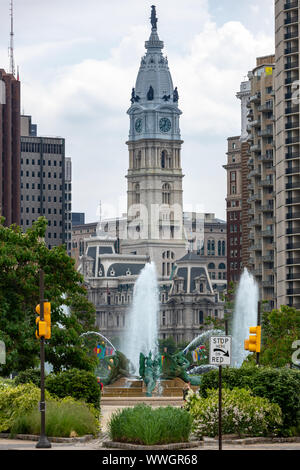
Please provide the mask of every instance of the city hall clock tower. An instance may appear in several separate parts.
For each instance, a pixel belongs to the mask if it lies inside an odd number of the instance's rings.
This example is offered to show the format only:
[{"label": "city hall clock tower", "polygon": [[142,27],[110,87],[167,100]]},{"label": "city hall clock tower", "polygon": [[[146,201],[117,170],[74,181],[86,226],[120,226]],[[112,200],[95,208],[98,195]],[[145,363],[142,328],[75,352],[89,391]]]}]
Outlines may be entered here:
[{"label": "city hall clock tower", "polygon": [[186,251],[186,244],[183,227],[182,181],[183,177],[181,166],[181,146],[183,142],[180,135],[179,120],[182,113],[178,106],[179,97],[177,87],[174,88],[167,58],[163,56],[162,50],[164,46],[158,35],[157,28],[157,21],[155,6],[151,6],[151,32],[149,40],[145,42],[146,53],[142,58],[135,86],[131,93],[131,105],[128,111],[130,122],[129,139],[127,143],[129,151],[129,166],[127,176],[127,240],[123,240],[122,247],[122,253],[135,253],[139,255],[148,255],[151,260],[155,261],[159,276],[170,277],[174,261],[184,255]]}]

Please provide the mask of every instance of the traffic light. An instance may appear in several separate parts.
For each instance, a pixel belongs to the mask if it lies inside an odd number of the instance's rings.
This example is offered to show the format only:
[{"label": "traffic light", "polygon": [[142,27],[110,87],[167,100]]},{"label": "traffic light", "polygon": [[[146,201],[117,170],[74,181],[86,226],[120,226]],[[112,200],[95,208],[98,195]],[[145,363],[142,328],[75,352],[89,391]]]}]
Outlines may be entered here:
[{"label": "traffic light", "polygon": [[250,327],[249,330],[250,334],[249,339],[245,340],[244,343],[244,349],[253,352],[257,352],[258,354],[261,350],[261,326],[256,326],[258,327]]},{"label": "traffic light", "polygon": [[[40,338],[43,337],[46,339],[50,339],[51,337],[51,303],[49,302],[44,302],[44,321],[41,321],[39,316],[36,319],[37,330],[36,331],[36,338]],[[36,307],[36,313],[40,316],[40,305],[39,303]]]}]

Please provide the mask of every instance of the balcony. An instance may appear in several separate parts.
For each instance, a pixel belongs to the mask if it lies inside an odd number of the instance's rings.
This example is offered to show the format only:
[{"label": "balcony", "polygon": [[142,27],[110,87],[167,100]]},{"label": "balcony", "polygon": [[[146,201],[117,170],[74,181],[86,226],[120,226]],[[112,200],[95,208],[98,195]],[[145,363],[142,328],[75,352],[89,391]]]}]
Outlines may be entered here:
[{"label": "balcony", "polygon": [[288,205],[292,204],[292,205],[296,204],[300,204],[300,197],[296,197],[298,198],[290,198],[286,199],[286,205]]},{"label": "balcony", "polygon": [[295,250],[300,249],[300,243],[288,243],[290,244],[286,244],[286,249],[289,250]]},{"label": "balcony", "polygon": [[288,100],[293,98],[293,92],[289,92],[285,93],[285,99]]},{"label": "balcony", "polygon": [[273,135],[273,129],[274,128],[268,127],[264,129],[263,129],[260,131],[258,131],[258,136],[267,137],[272,137]]},{"label": "balcony", "polygon": [[287,33],[284,35],[284,39],[287,40],[295,38],[298,38],[298,29],[295,31]]},{"label": "balcony", "polygon": [[294,183],[287,183],[286,185],[286,189],[289,190],[298,189],[299,191],[300,187],[300,182],[296,182]]},{"label": "balcony", "polygon": [[260,155],[258,158],[259,161],[273,161],[273,154],[267,154],[263,155]]},{"label": "balcony", "polygon": [[300,265],[300,258],[289,258],[291,259],[287,259],[287,265]]},{"label": "balcony", "polygon": [[296,106],[289,106],[285,109],[285,113],[286,115],[295,114],[299,113],[299,105],[294,105]]},{"label": "balcony", "polygon": [[273,212],[274,208],[274,206],[272,205],[266,204],[261,206],[261,210],[264,212]]},{"label": "balcony", "polygon": [[250,203],[254,201],[259,201],[261,199],[260,194],[256,193],[252,195],[251,195],[248,200],[248,203]]},{"label": "balcony", "polygon": [[299,67],[299,63],[297,59],[296,61],[290,61],[286,63],[284,67],[286,69],[284,70],[289,70],[294,69]]},{"label": "balcony", "polygon": [[300,289],[287,289],[287,294],[288,296],[292,296],[296,295],[299,296],[300,294]]},{"label": "balcony", "polygon": [[266,255],[262,256],[262,261],[265,262],[274,262],[274,254],[268,254],[270,255]]},{"label": "balcony", "polygon": [[300,136],[298,135],[296,136],[290,137],[286,139],[285,138],[285,143],[286,145],[295,144],[299,144],[300,140]]},{"label": "balcony", "polygon": [[300,212],[296,213],[298,212],[294,213],[289,214],[291,213],[286,214],[286,220],[289,220],[300,219]]},{"label": "balcony", "polygon": [[298,159],[300,155],[298,152],[290,152],[286,154],[285,157],[287,160],[294,159]]},{"label": "balcony", "polygon": [[287,278],[285,278],[289,281],[298,280],[300,280],[300,273],[290,273],[292,274],[287,274]]},{"label": "balcony", "polygon": [[253,274],[256,276],[262,276],[262,268],[260,267],[261,268],[254,269]]},{"label": "balcony", "polygon": [[284,51],[284,53],[285,55],[294,54],[298,53],[299,49],[298,44],[297,46],[291,47],[286,48]]},{"label": "balcony", "polygon": [[273,237],[274,235],[274,230],[268,229],[270,230],[263,230],[261,233],[264,238],[267,237]]},{"label": "balcony", "polygon": [[250,146],[250,151],[253,152],[260,152],[261,150],[261,146],[259,144],[255,144],[255,145]]},{"label": "balcony", "polygon": [[257,169],[252,170],[249,174],[250,179],[251,178],[257,176],[261,176],[261,174],[259,170]]},{"label": "balcony", "polygon": [[292,168],[287,168],[285,172],[288,175],[294,174],[298,174],[300,173],[300,169],[299,166],[296,166]]},{"label": "balcony", "polygon": [[259,111],[263,111],[268,112],[273,110],[273,101],[268,101],[266,102],[260,106],[258,108]]},{"label": "balcony", "polygon": [[264,187],[272,187],[274,183],[272,179],[267,178],[263,180],[258,182],[258,185]]},{"label": "balcony", "polygon": [[274,288],[274,280],[266,280],[262,282],[262,286],[265,288]]},{"label": "balcony", "polygon": [[294,1],[288,2],[284,4],[284,10],[296,9],[298,6],[298,0],[296,0]]},{"label": "balcony", "polygon": [[296,76],[286,78],[285,81],[285,85],[290,85],[292,84],[299,79],[297,75],[294,75]]},{"label": "balcony", "polygon": [[299,122],[300,121],[296,120],[292,122],[287,122],[285,125],[285,129],[289,130],[291,129],[295,129],[299,128]]},{"label": "balcony", "polygon": [[251,103],[255,103],[260,102],[261,98],[261,94],[262,93],[258,92],[256,93],[250,97],[249,102]]},{"label": "balcony", "polygon": [[297,23],[298,21],[298,15],[293,15],[289,17],[284,20],[284,24],[286,25],[290,25],[294,23]]}]

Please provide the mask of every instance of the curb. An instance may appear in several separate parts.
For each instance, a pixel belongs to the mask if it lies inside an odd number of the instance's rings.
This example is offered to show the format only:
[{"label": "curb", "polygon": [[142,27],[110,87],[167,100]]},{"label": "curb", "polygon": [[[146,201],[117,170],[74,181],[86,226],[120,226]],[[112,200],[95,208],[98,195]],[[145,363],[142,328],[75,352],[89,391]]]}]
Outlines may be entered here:
[{"label": "curb", "polygon": [[[47,438],[50,442],[57,443],[74,443],[78,442],[80,443],[87,442],[93,439],[95,437],[92,435],[86,435],[84,436],[71,438],[61,437],[51,437],[47,436]],[[24,434],[17,434],[12,436],[10,433],[0,433],[0,439],[14,439],[19,440],[38,441],[40,437],[40,436],[36,435]]]},{"label": "curb", "polygon": [[[300,437],[276,437],[272,438],[264,437],[250,437],[252,438],[236,439],[223,439],[222,441],[224,444],[241,445],[263,444],[274,443],[287,443],[300,442]],[[207,439],[205,437],[204,440],[204,445],[211,446],[209,445],[214,445],[218,444],[218,440],[214,439],[205,440]]]},{"label": "curb", "polygon": [[186,449],[196,447],[203,447],[203,441],[194,441],[188,442],[176,443],[161,445],[155,445],[151,446],[135,444],[124,443],[120,442],[108,441],[103,441],[102,446],[113,449],[134,450],[173,450]]}]

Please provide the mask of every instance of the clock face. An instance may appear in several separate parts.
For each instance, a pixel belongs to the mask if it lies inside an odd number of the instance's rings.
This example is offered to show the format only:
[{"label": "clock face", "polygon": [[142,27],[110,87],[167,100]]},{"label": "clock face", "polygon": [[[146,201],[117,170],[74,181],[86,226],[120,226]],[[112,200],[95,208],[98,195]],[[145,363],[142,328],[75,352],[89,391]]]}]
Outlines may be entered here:
[{"label": "clock face", "polygon": [[159,122],[159,127],[161,132],[169,132],[171,128],[171,122],[169,118],[161,118]]},{"label": "clock face", "polygon": [[142,119],[138,118],[135,122],[135,128],[136,132],[140,133],[142,130]]}]

